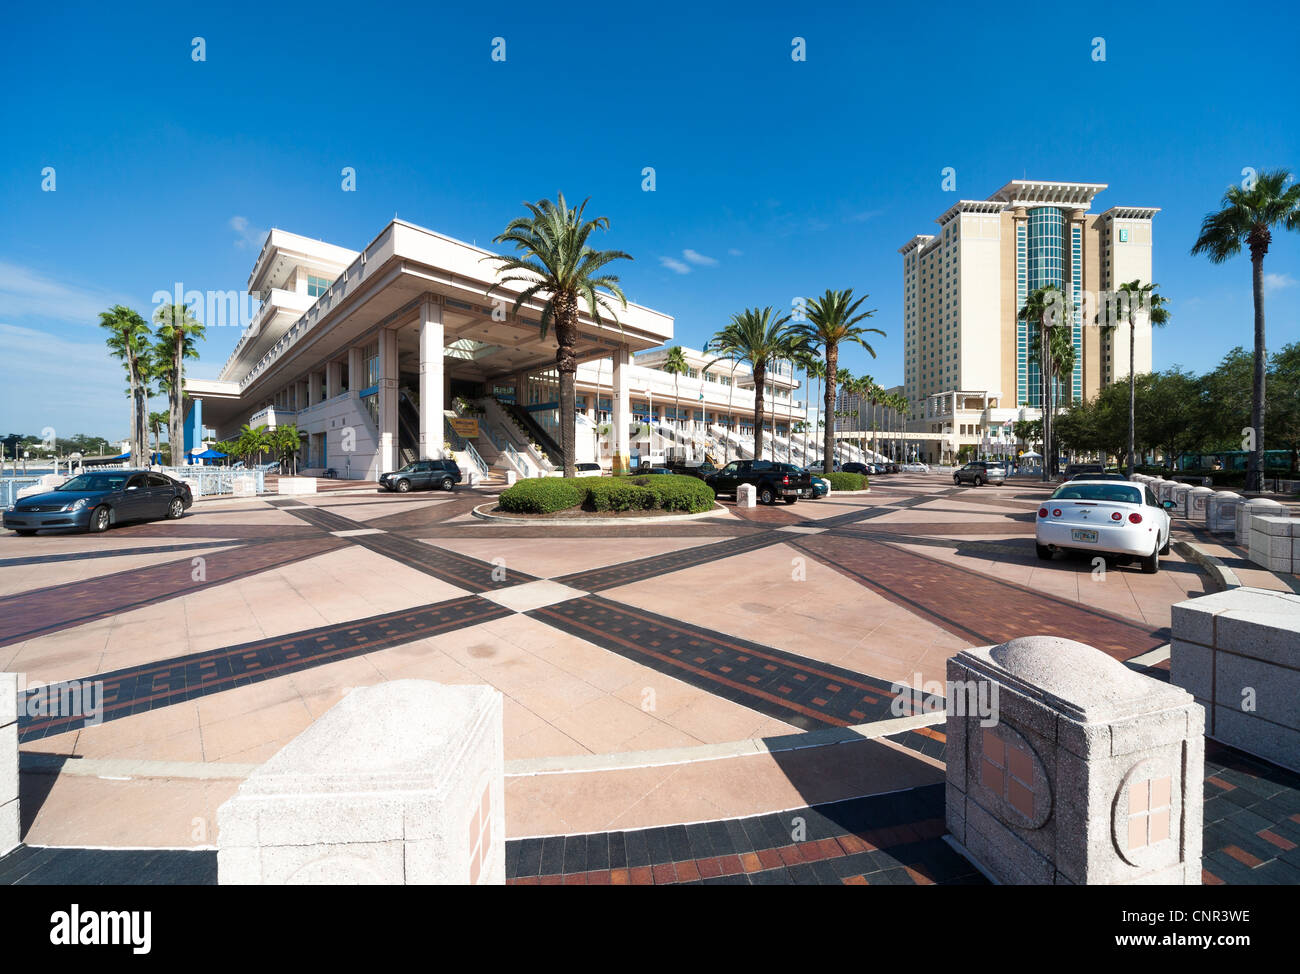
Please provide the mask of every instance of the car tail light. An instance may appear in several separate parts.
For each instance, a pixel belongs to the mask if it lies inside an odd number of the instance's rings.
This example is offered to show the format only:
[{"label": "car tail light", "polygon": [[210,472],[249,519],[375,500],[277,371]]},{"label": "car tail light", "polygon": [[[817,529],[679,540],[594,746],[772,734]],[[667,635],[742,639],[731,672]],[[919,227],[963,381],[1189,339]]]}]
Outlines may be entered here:
[{"label": "car tail light", "polygon": [[1053,517],[1060,517],[1062,513],[1061,510],[1058,508],[1052,511]]},{"label": "car tail light", "polygon": [[1136,512],[1129,514],[1128,519],[1131,523],[1136,524],[1142,523],[1142,514]]},{"label": "car tail light", "polygon": [[1112,520],[1117,521],[1122,521],[1122,514],[1119,512],[1113,512],[1111,516]]},{"label": "car tail light", "polygon": [[783,485],[788,485],[790,481],[788,475],[784,475],[782,481]]},{"label": "car tail light", "polygon": [[1048,510],[1044,507],[1039,509],[1038,516],[1041,518],[1046,518],[1048,514]]}]

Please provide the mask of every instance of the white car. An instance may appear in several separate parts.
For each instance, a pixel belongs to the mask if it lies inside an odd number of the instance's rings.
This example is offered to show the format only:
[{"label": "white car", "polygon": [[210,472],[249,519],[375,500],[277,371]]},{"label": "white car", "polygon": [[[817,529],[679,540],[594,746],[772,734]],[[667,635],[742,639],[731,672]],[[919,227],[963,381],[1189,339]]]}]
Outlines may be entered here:
[{"label": "white car", "polygon": [[928,473],[930,468],[925,463],[908,463],[901,466],[901,471],[908,473]]},{"label": "white car", "polygon": [[581,462],[575,464],[575,477],[598,477],[602,476],[602,468],[598,463],[590,462]]},{"label": "white car", "polygon": [[1149,488],[1137,482],[1080,478],[1063,484],[1037,510],[1035,537],[1038,557],[1049,561],[1056,551],[1084,551],[1139,559],[1143,573],[1159,572],[1159,554],[1169,553],[1171,520],[1167,510],[1173,506],[1172,500],[1161,504]]}]

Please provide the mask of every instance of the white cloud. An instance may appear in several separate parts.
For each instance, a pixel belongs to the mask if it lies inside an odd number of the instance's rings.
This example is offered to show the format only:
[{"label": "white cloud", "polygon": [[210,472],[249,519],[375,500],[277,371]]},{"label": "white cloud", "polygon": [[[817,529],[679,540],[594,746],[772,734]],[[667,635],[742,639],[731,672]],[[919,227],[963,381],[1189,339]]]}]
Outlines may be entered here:
[{"label": "white cloud", "polygon": [[691,249],[687,249],[683,251],[683,256],[689,263],[701,266],[715,266],[718,262],[715,258],[709,257]]},{"label": "white cloud", "polygon": [[691,267],[683,262],[671,257],[661,256],[659,259],[661,265],[679,274],[685,275],[691,273]]},{"label": "white cloud", "polygon": [[83,286],[67,284],[47,277],[29,268],[0,261],[0,305],[6,314],[14,318],[37,317],[48,320],[95,324],[100,313],[115,304],[130,304],[130,297]]},{"label": "white cloud", "polygon": [[731,248],[727,251],[730,256],[739,257],[743,255],[743,252],[740,250],[735,248]]},{"label": "white cloud", "polygon": [[241,236],[234,244],[241,249],[260,250],[266,236],[267,230],[252,227],[246,217],[236,215],[231,218],[228,226]]},{"label": "white cloud", "polygon": [[1263,287],[1266,292],[1274,292],[1297,285],[1297,280],[1288,274],[1266,273],[1263,279]]}]

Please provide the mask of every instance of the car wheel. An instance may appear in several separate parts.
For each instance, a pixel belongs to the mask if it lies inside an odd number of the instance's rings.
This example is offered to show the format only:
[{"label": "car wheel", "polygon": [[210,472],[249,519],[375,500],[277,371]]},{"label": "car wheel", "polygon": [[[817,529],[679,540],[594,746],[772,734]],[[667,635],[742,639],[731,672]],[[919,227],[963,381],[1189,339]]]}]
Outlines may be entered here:
[{"label": "car wheel", "polygon": [[111,518],[111,514],[108,506],[98,506],[91,514],[89,525],[89,531],[95,533],[101,533],[107,530],[110,524]]},{"label": "car wheel", "polygon": [[1040,560],[1051,560],[1053,556],[1053,552],[1051,548],[1045,545],[1040,544],[1036,544],[1036,551],[1037,555]]},{"label": "car wheel", "polygon": [[977,474],[973,479],[973,486],[977,488],[983,485],[982,478]]},{"label": "car wheel", "polygon": [[954,473],[953,480],[954,485],[960,486],[961,482],[960,477]]},{"label": "car wheel", "polygon": [[170,519],[178,519],[182,517],[184,512],[184,504],[182,498],[176,497],[172,501],[168,508],[167,517]]},{"label": "car wheel", "polygon": [[399,480],[396,485],[396,491],[402,493],[409,492],[410,488],[410,483],[406,480]]},{"label": "car wheel", "polygon": [[15,532],[18,536],[23,537],[28,537],[32,536],[36,534],[36,530],[16,530]]},{"label": "car wheel", "polygon": [[775,503],[775,496],[773,492],[770,488],[765,488],[760,492],[759,499],[760,503],[764,505],[771,505]]},{"label": "car wheel", "polygon": [[444,477],[440,485],[442,490],[447,491],[451,491],[453,488],[453,480],[449,477]]},{"label": "car wheel", "polygon": [[1157,539],[1156,546],[1153,550],[1152,554],[1141,559],[1141,571],[1145,574],[1154,574],[1159,572],[1159,540]]},{"label": "car wheel", "polygon": [[783,499],[787,505],[791,505],[797,502],[799,498],[797,497],[787,497]]},{"label": "car wheel", "polygon": [[1163,555],[1169,554],[1171,549],[1172,535],[1171,529],[1166,536],[1165,542],[1159,553]]}]

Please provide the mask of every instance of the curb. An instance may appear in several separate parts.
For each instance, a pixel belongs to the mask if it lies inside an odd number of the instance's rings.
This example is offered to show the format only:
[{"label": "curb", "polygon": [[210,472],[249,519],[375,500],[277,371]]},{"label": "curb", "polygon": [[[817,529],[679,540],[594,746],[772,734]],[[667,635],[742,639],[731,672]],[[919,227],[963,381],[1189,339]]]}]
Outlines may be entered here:
[{"label": "curb", "polygon": [[600,518],[535,518],[499,515],[490,513],[484,509],[495,505],[485,504],[475,507],[470,512],[474,517],[499,524],[532,526],[539,525],[564,526],[612,526],[634,524],[659,524],[702,519],[722,515],[729,515],[729,510],[715,502],[715,507],[711,510],[689,514],[677,514],[652,517]]},{"label": "curb", "polygon": [[1183,540],[1175,540],[1172,546],[1173,550],[1205,571],[1221,590],[1236,588],[1242,584],[1236,574],[1219,559],[1209,553],[1194,542]]}]

